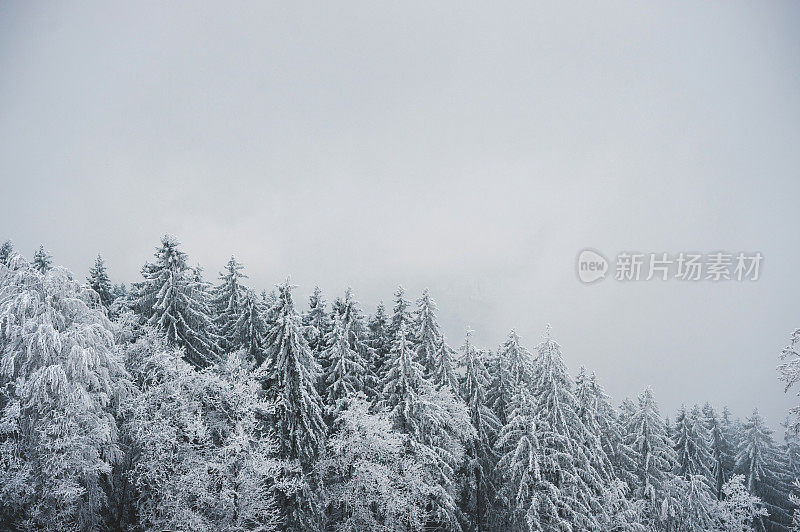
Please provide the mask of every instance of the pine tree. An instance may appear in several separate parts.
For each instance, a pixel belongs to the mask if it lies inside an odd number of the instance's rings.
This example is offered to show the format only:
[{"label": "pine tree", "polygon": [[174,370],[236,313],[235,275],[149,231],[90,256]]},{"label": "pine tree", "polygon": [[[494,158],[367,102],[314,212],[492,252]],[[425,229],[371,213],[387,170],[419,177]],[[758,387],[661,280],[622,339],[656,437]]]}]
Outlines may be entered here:
[{"label": "pine tree", "polygon": [[112,326],[104,312],[94,308],[92,293],[74,281],[71,273],[60,267],[43,271],[21,259],[15,260],[11,269],[0,268],[0,387],[0,502],[5,521],[13,524],[12,529],[38,530],[101,529],[106,496],[105,489],[113,467],[121,456],[113,410],[131,386],[115,347]]},{"label": "pine tree", "polygon": [[416,425],[416,420],[413,415],[418,397],[424,381],[424,371],[421,365],[415,359],[412,347],[407,337],[405,324],[401,323],[395,340],[390,351],[387,371],[382,383],[383,406],[390,414],[397,429],[406,434],[412,434],[422,429]]},{"label": "pine tree", "polygon": [[264,360],[264,349],[267,327],[257,295],[248,288],[243,295],[241,302],[241,310],[236,321],[233,325],[232,332],[232,337],[236,345],[246,353],[248,360],[256,365],[260,365]]},{"label": "pine tree", "polygon": [[496,460],[493,450],[493,442],[500,428],[498,419],[486,404],[486,389],[489,377],[481,359],[470,341],[471,331],[467,329],[460,365],[465,369],[461,387],[462,397],[466,403],[472,424],[476,433],[467,446],[467,460],[463,468],[466,479],[465,485],[462,489],[462,505],[468,513],[469,530],[479,531],[491,527],[491,504],[495,490],[492,475]]},{"label": "pine tree", "polygon": [[[359,303],[356,299],[352,289],[347,287],[344,299],[337,299],[332,315],[341,317],[349,346],[352,351],[356,353],[358,362],[362,368],[361,389],[369,399],[373,399],[377,396],[380,385],[380,381],[373,371],[371,362],[374,356],[369,340],[369,332],[366,326],[363,312]],[[327,359],[323,358],[323,362],[327,365]]]},{"label": "pine tree", "polygon": [[[412,328],[412,319],[409,302],[405,298],[405,287],[399,286],[394,295],[395,299],[391,321],[389,325],[389,337],[393,343],[397,338],[401,326],[405,326],[407,336]],[[413,343],[413,337],[409,335],[408,340]]]},{"label": "pine tree", "polygon": [[710,443],[710,437],[700,415],[699,408],[695,405],[690,413],[682,406],[676,419],[674,445],[677,460],[675,473],[687,480],[693,475],[702,475],[710,481],[713,477],[709,467],[712,462],[712,458],[709,447]]},{"label": "pine tree", "polygon": [[[791,335],[789,345],[783,349],[780,357],[783,362],[777,367],[780,374],[780,379],[785,382],[785,394],[797,383],[800,382],[800,328],[796,328]],[[800,431],[800,405],[790,408],[790,415],[792,418],[790,428],[796,432]],[[800,389],[796,394],[800,397]]]},{"label": "pine tree", "polygon": [[[320,370],[305,339],[301,318],[295,309],[291,291],[295,288],[287,281],[279,286],[269,313],[273,322],[265,340],[265,360],[257,371],[267,396],[276,406],[272,415],[273,425],[277,433],[281,457],[299,461],[305,472],[309,471],[316,457],[323,447],[326,428],[323,418],[322,402],[316,388]],[[282,495],[278,500],[284,513],[285,526],[291,529],[315,528],[317,517],[309,485],[305,482],[300,489]]]},{"label": "pine tree", "polygon": [[113,288],[107,273],[107,269],[102,257],[99,253],[94,264],[89,270],[89,276],[87,280],[89,287],[97,293],[101,304],[108,310],[115,299],[112,292]]},{"label": "pine tree", "polygon": [[321,355],[326,361],[326,373],[324,377],[326,396],[326,403],[329,411],[335,417],[348,406],[346,400],[363,391],[364,387],[365,370],[364,363],[359,353],[351,348],[349,340],[350,333],[349,328],[351,324],[346,322],[343,316],[336,314],[334,318],[334,325],[332,330],[325,339],[326,350]]},{"label": "pine tree", "polygon": [[744,475],[746,488],[751,493],[760,497],[769,513],[769,517],[759,520],[757,529],[767,529],[767,521],[788,526],[791,520],[790,511],[788,507],[789,486],[785,485],[781,478],[779,450],[772,436],[773,431],[766,426],[757,409],[754,409],[752,416],[744,423],[742,438],[737,449],[736,464],[736,471]]},{"label": "pine tree", "polygon": [[537,348],[537,362],[533,378],[533,394],[536,400],[534,413],[540,445],[544,454],[556,456],[557,469],[547,468],[541,473],[551,484],[559,489],[561,504],[571,509],[568,519],[574,529],[595,528],[597,524],[596,516],[603,511],[599,506],[599,499],[602,492],[604,480],[601,464],[608,463],[597,440],[582,422],[578,413],[579,408],[574,393],[574,384],[564,363],[559,344],[551,339],[549,326],[544,340]]},{"label": "pine tree", "polygon": [[417,301],[417,310],[414,320],[414,337],[416,345],[416,356],[417,360],[422,366],[425,374],[429,376],[433,374],[437,366],[437,357],[442,339],[442,335],[435,314],[437,309],[434,301],[431,297],[427,287],[423,292],[421,297]]},{"label": "pine tree", "polygon": [[173,237],[165,234],[155,254],[156,262],[145,264],[142,270],[144,281],[136,285],[135,307],[146,322],[163,332],[171,344],[184,348],[186,360],[198,367],[205,367],[216,359],[219,348],[206,292],[204,286],[198,281],[199,277],[198,271],[187,266],[187,255],[178,249],[180,243]]},{"label": "pine tree", "polygon": [[242,271],[244,267],[232,255],[224,270],[219,276],[221,283],[212,292],[212,304],[216,329],[219,336],[219,347],[222,352],[231,352],[243,347],[243,339],[237,335],[236,324],[243,314],[244,299],[247,289],[240,280],[248,278]]},{"label": "pine tree", "polygon": [[710,451],[712,463],[710,470],[712,478],[712,486],[716,497],[721,501],[723,494],[723,488],[726,482],[732,477],[735,464],[734,459],[734,449],[723,426],[722,422],[710,404],[706,403],[703,408],[703,419],[707,430],[710,435],[711,439]]},{"label": "pine tree", "polygon": [[34,253],[32,266],[41,273],[46,273],[52,266],[52,256],[46,252],[43,245],[40,245],[38,250]]},{"label": "pine tree", "polygon": [[322,290],[317,285],[309,298],[309,308],[302,316],[302,321],[305,328],[307,341],[314,355],[317,359],[321,358],[320,354],[325,348],[325,337],[330,333],[332,326],[331,319],[326,309],[326,302]]},{"label": "pine tree", "polygon": [[494,360],[494,369],[488,397],[491,407],[502,423],[506,422],[511,399],[518,386],[532,386],[534,367],[534,361],[531,354],[522,344],[519,337],[513,329],[509,334],[507,339],[498,350],[497,356]]},{"label": "pine tree", "polygon": [[[575,394],[578,416],[589,434],[584,444],[598,461],[594,464],[606,483],[614,477],[614,469],[609,452],[620,451],[621,431],[617,425],[612,411],[608,411],[605,407],[610,405],[603,403],[604,399],[602,391],[597,384],[594,372],[589,377],[582,365],[575,380]],[[608,434],[604,430],[609,430]]]},{"label": "pine tree", "polygon": [[446,386],[455,394],[459,388],[458,379],[455,371],[454,350],[446,344],[445,337],[441,336],[435,357],[435,363],[433,372],[430,378],[433,384],[439,386]]},{"label": "pine tree", "polygon": [[370,362],[371,371],[375,375],[378,382],[382,382],[385,376],[385,369],[392,342],[389,329],[389,320],[382,300],[377,306],[375,314],[369,319],[367,327],[368,331],[368,343],[372,351],[372,358]]},{"label": "pine tree", "polygon": [[633,406],[634,410],[626,417],[626,444],[631,448],[635,462],[635,473],[637,477],[635,496],[649,501],[652,508],[664,493],[666,482],[670,479],[672,471],[677,459],[673,448],[673,444],[667,435],[664,422],[660,416],[657,404],[649,386],[639,395],[637,404]]},{"label": "pine tree", "polygon": [[6,266],[10,266],[10,260],[14,253],[14,249],[13,244],[10,240],[5,240],[0,247],[0,265]]}]

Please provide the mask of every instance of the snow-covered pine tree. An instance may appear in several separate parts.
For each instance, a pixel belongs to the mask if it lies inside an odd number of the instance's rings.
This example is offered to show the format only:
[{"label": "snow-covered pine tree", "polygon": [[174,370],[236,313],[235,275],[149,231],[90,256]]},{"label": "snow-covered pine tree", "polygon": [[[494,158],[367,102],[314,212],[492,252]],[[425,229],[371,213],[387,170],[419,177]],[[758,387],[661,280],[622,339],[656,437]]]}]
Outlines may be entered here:
[{"label": "snow-covered pine tree", "polygon": [[543,474],[544,470],[559,471],[561,459],[567,461],[568,457],[545,452],[539,438],[539,429],[536,423],[536,404],[531,392],[526,386],[518,386],[511,400],[508,421],[503,427],[495,444],[498,453],[497,474],[500,484],[499,494],[504,504],[506,512],[506,522],[499,528],[513,530],[572,530],[574,509],[567,504],[559,486],[551,481],[551,477]]},{"label": "snow-covered pine tree", "polygon": [[[590,435],[584,443],[598,460],[594,465],[607,483],[615,476],[614,468],[608,451],[621,451],[619,441],[614,442],[615,437],[621,439],[621,431],[617,425],[615,417],[606,417],[613,416],[613,412],[603,408],[611,405],[600,403],[605,399],[601,396],[602,391],[597,384],[595,374],[587,375],[585,367],[581,366],[578,375],[575,380],[575,396],[577,403],[577,414]],[[605,429],[609,430],[610,434],[604,434]]]},{"label": "snow-covered pine tree", "polygon": [[779,450],[772,436],[773,431],[767,427],[758,410],[754,409],[753,413],[743,425],[742,438],[737,449],[736,462],[736,471],[744,476],[746,488],[751,493],[760,497],[769,513],[768,517],[761,518],[757,524],[756,530],[768,530],[771,523],[787,526],[791,521],[791,509],[789,503],[790,486],[785,484],[781,474]]},{"label": "snow-covered pine tree", "polygon": [[258,297],[253,290],[247,289],[244,293],[241,300],[241,310],[237,319],[233,326],[233,338],[235,342],[246,354],[249,361],[258,366],[264,361],[264,349],[267,326],[260,306]]},{"label": "snow-covered pine tree", "polygon": [[355,394],[364,390],[365,368],[360,354],[351,348],[349,340],[350,333],[349,328],[351,324],[346,317],[335,313],[333,327],[324,340],[326,347],[321,356],[326,360],[326,372],[324,376],[325,399],[327,409],[333,420],[343,409],[347,408],[347,400],[355,396]]},{"label": "snow-covered pine tree", "polygon": [[574,385],[562,357],[560,345],[551,338],[549,325],[544,339],[537,348],[537,359],[532,382],[536,402],[534,413],[542,453],[555,457],[556,468],[548,467],[542,470],[542,476],[559,489],[562,506],[571,508],[568,520],[575,529],[597,528],[597,515],[603,511],[598,503],[604,486],[604,473],[601,465],[608,462],[597,439],[582,422],[578,412],[579,406],[574,394]]},{"label": "snow-covered pine tree", "polygon": [[[785,382],[785,394],[797,383],[800,382],[800,328],[796,328],[792,333],[790,339],[790,343],[783,349],[780,357],[782,362],[778,367],[780,381],[781,380]],[[796,432],[800,432],[800,404],[790,409],[791,422],[789,427]],[[800,389],[796,394],[800,397]]]},{"label": "snow-covered pine tree", "polygon": [[169,342],[184,349],[186,360],[197,367],[204,367],[216,360],[219,349],[214,325],[211,316],[211,311],[206,292],[202,284],[198,283],[198,272],[187,265],[187,254],[177,248],[181,244],[173,237],[165,234],[155,254],[155,262],[146,264],[142,269],[144,281],[136,284],[135,307],[146,323],[155,327],[164,333]]},{"label": "snow-covered pine tree", "polygon": [[413,335],[409,334],[412,329],[412,316],[409,302],[405,297],[405,287],[399,286],[394,295],[394,304],[393,311],[389,327],[389,337],[393,343],[396,341],[401,325],[405,326],[407,338],[413,345],[414,341]]},{"label": "snow-covered pine tree", "polygon": [[309,298],[309,308],[302,315],[302,322],[305,328],[305,334],[310,348],[315,357],[319,360],[321,359],[321,353],[326,348],[325,341],[325,337],[330,333],[332,326],[331,318],[326,309],[327,304],[322,291],[319,286],[315,286],[313,291]]},{"label": "snow-covered pine tree", "polygon": [[[256,372],[266,393],[266,397],[276,404],[272,418],[279,444],[280,456],[284,458],[298,460],[306,473],[310,470],[318,454],[323,448],[326,430],[322,402],[316,387],[319,377],[319,365],[313,356],[304,336],[302,321],[295,308],[291,292],[295,288],[288,280],[278,286],[273,305],[269,312],[273,324],[267,334],[265,344],[265,360]],[[287,529],[304,529],[316,527],[316,510],[308,484],[304,483],[300,488],[289,493],[281,493],[279,503]]]},{"label": "snow-covered pine tree", "polygon": [[52,256],[46,252],[44,246],[40,245],[38,249],[35,252],[33,257],[32,266],[41,273],[47,272],[52,266]]},{"label": "snow-covered pine tree", "polygon": [[14,248],[13,243],[9,240],[5,240],[0,247],[0,265],[9,266],[11,258],[14,253]]},{"label": "snow-covered pine tree", "polygon": [[414,337],[416,345],[416,360],[421,364],[426,375],[431,376],[437,367],[436,360],[442,339],[442,335],[435,314],[437,309],[435,302],[430,295],[429,291],[426,287],[417,302],[417,310],[414,316]]},{"label": "snow-covered pine tree", "polygon": [[[337,315],[341,317],[349,346],[352,351],[356,353],[359,363],[363,369],[363,376],[361,380],[361,389],[370,400],[374,399],[378,394],[379,380],[372,370],[372,360],[374,356],[372,349],[369,344],[369,332],[365,324],[365,319],[360,304],[355,297],[352,288],[347,287],[344,299],[337,299],[332,315]],[[323,358],[323,362],[327,365],[327,359]]]},{"label": "snow-covered pine tree", "polygon": [[379,383],[385,378],[385,367],[392,344],[392,339],[390,335],[389,319],[386,313],[384,304],[381,300],[377,306],[375,314],[368,320],[368,343],[373,353],[372,360],[370,361],[371,371],[376,377]]},{"label": "snow-covered pine tree", "polygon": [[316,390],[319,369],[302,332],[302,321],[295,308],[291,292],[295,287],[287,281],[277,287],[276,299],[272,312],[276,321],[267,334],[265,345],[266,358],[259,371],[266,386],[267,395],[276,401],[276,425],[282,453],[287,458],[298,459],[305,465],[309,464],[321,448],[324,440],[325,426],[322,417],[322,402]]},{"label": "snow-covered pine tree", "polygon": [[713,463],[710,451],[710,436],[701,418],[699,408],[695,405],[689,413],[683,405],[678,413],[675,424],[674,445],[677,460],[675,473],[687,480],[693,475],[701,475],[707,478],[710,484],[713,477],[709,466]]},{"label": "snow-covered pine tree", "polygon": [[43,272],[17,254],[8,269],[0,265],[0,387],[0,503],[3,509],[4,521],[17,530],[93,530],[102,527],[102,512],[106,503],[106,487],[114,464],[121,456],[113,407],[126,397],[130,384],[114,345],[112,326],[105,313],[93,307],[94,294],[74,281],[71,273],[62,268],[50,268]]},{"label": "snow-covered pine tree", "polygon": [[439,343],[435,357],[435,361],[434,370],[430,377],[431,382],[437,386],[447,386],[454,394],[459,390],[458,377],[455,370],[456,362],[454,359],[454,351],[446,342],[444,336],[442,336]]},{"label": "snow-covered pine tree", "polygon": [[231,256],[223,272],[219,274],[220,284],[212,290],[211,294],[213,314],[221,352],[231,352],[241,348],[243,339],[237,335],[236,324],[241,317],[243,311],[244,299],[247,288],[242,284],[242,280],[248,277],[242,272],[244,266]]},{"label": "snow-covered pine tree", "polygon": [[626,423],[626,444],[631,448],[636,465],[635,472],[637,479],[634,495],[639,498],[647,500],[652,518],[658,511],[658,503],[664,493],[665,483],[670,479],[676,460],[673,443],[666,434],[666,428],[651,390],[648,386],[639,396],[637,403],[628,407],[633,409],[630,413],[625,415]]},{"label": "snow-covered pine tree", "polygon": [[710,404],[706,403],[702,410],[703,421],[710,436],[710,451],[712,463],[710,470],[712,478],[712,487],[716,497],[721,501],[723,494],[723,488],[726,482],[732,477],[735,463],[734,449],[730,442],[722,424],[721,420]]},{"label": "snow-covered pine tree", "polygon": [[471,343],[471,332],[468,328],[459,366],[463,367],[463,377],[461,387],[461,395],[466,403],[472,424],[475,430],[475,436],[467,445],[467,460],[462,468],[464,484],[462,488],[462,506],[467,516],[468,530],[480,531],[490,529],[492,525],[493,513],[492,503],[495,491],[493,475],[496,459],[493,449],[493,444],[500,427],[498,419],[486,403],[486,388],[488,384],[489,376],[477,351]]},{"label": "snow-covered pine tree", "polygon": [[513,329],[509,334],[507,340],[500,346],[491,366],[492,377],[488,393],[488,400],[493,410],[498,417],[501,423],[506,423],[510,402],[518,386],[532,386],[534,367],[534,360],[531,354],[521,343],[520,338]]},{"label": "snow-covered pine tree", "polygon": [[466,406],[454,396],[448,388],[434,388],[424,376],[422,367],[415,359],[413,348],[407,337],[405,322],[401,322],[396,339],[390,352],[383,384],[382,405],[387,411],[395,429],[409,436],[409,449],[422,466],[430,491],[428,519],[429,525],[459,530],[458,511],[455,500],[455,471],[461,463],[464,453],[463,442],[469,441],[475,435]]},{"label": "snow-covered pine tree", "polygon": [[115,299],[112,292],[113,288],[107,273],[107,269],[102,255],[98,254],[93,266],[89,270],[89,275],[87,278],[88,286],[98,294],[100,303],[108,310]]}]

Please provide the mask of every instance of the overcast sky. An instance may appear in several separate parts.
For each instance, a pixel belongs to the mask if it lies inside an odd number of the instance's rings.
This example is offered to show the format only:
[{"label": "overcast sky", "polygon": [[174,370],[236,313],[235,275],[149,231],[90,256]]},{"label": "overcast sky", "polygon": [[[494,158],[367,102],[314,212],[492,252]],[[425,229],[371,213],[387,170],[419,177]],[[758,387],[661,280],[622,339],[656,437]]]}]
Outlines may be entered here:
[{"label": "overcast sky", "polygon": [[[757,405],[774,427],[797,399],[785,396],[775,370],[779,351],[800,321],[800,203],[800,4],[795,2],[565,3],[549,8],[530,2],[364,2],[142,3],[0,3],[0,237],[12,239],[29,257],[41,241],[61,264],[83,276],[97,252],[105,254],[113,280],[133,282],[165,231],[179,236],[191,258],[214,278],[232,253],[245,264],[254,288],[270,287],[290,274],[303,301],[318,282],[331,299],[351,285],[369,313],[402,282],[414,298],[427,285],[440,305],[440,318],[451,344],[460,345],[466,325],[474,328],[476,343],[494,348],[514,327],[532,349],[549,321],[573,375],[582,363],[595,370],[617,402],[651,384],[664,412],[672,416],[680,404],[711,401],[745,417]],[[581,285],[574,270],[577,253],[590,246],[613,258],[618,252],[759,251],[765,256],[760,280],[751,283],[616,282]]]}]

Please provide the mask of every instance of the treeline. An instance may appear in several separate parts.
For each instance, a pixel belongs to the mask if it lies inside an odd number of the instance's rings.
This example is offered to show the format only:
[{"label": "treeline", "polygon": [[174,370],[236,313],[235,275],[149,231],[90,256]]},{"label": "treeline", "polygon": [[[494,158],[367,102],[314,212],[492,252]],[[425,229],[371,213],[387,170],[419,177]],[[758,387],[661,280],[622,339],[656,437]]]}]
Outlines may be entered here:
[{"label": "treeline", "polygon": [[[708,404],[681,408],[672,422],[662,417],[651,389],[615,406],[593,373],[581,368],[573,379],[548,327],[541,342],[530,352],[513,330],[495,351],[476,347],[469,331],[457,351],[446,342],[436,318],[437,307],[427,290],[412,303],[400,287],[389,310],[382,303],[367,317],[350,289],[328,305],[320,288],[315,288],[304,311],[297,308],[290,282],[259,294],[247,286],[243,266],[232,257],[213,286],[170,236],[164,236],[153,260],[142,267],[142,280],[129,286],[112,284],[102,257],[96,259],[85,282],[58,266],[41,246],[29,263],[7,241],[0,250],[0,528],[11,530],[528,530],[673,531],[788,530],[792,525],[795,483],[800,474],[800,445],[794,424],[777,440],[756,409],[743,422]],[[800,329],[785,352],[781,373],[789,388],[800,376]]]}]

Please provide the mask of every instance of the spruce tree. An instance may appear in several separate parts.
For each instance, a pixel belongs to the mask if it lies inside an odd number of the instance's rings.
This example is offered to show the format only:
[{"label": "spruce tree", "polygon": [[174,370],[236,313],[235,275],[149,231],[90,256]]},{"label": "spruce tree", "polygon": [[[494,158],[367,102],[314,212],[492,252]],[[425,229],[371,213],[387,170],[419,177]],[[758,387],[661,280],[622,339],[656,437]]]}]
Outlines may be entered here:
[{"label": "spruce tree", "polygon": [[442,336],[439,343],[435,357],[435,361],[433,373],[430,377],[432,384],[439,386],[447,386],[454,394],[459,389],[458,380],[455,369],[456,363],[454,359],[454,351],[446,342],[444,337]]},{"label": "spruce tree", "polygon": [[689,413],[683,405],[676,419],[673,441],[677,460],[675,473],[688,481],[693,475],[702,475],[711,481],[712,475],[709,467],[712,462],[710,448],[710,436],[701,418],[699,410],[696,405]]},{"label": "spruce tree", "polygon": [[52,256],[46,252],[43,245],[40,245],[38,249],[35,252],[33,257],[32,266],[41,273],[46,273],[52,266]]},{"label": "spruce tree", "polygon": [[155,262],[146,264],[142,269],[143,282],[137,283],[134,306],[146,322],[164,333],[170,343],[184,349],[186,360],[197,367],[204,367],[216,360],[218,350],[217,337],[206,292],[196,270],[187,266],[187,254],[177,248],[180,244],[173,236],[165,235],[155,254]]},{"label": "spruce tree", "polygon": [[401,326],[405,327],[407,338],[413,345],[414,340],[413,335],[409,336],[409,332],[412,328],[412,319],[409,302],[405,297],[405,289],[401,284],[393,295],[395,296],[392,316],[389,326],[389,336],[392,342],[396,341]]},{"label": "spruce tree", "polygon": [[232,329],[234,342],[239,348],[244,350],[250,363],[260,365],[264,359],[264,349],[267,327],[258,298],[254,291],[247,289],[241,298],[241,309]]},{"label": "spruce tree", "polygon": [[231,352],[243,347],[242,338],[238,337],[235,324],[239,321],[243,311],[244,299],[247,289],[240,280],[248,278],[242,271],[244,267],[232,255],[223,272],[219,274],[220,285],[213,290],[212,297],[212,304],[216,329],[219,336],[219,348],[225,352]]},{"label": "spruce tree", "polygon": [[325,338],[330,332],[332,327],[331,318],[326,309],[326,302],[322,291],[319,286],[315,286],[313,292],[309,298],[309,307],[307,311],[302,314],[302,321],[305,328],[306,336],[309,346],[316,358],[320,359],[320,354],[325,348]]},{"label": "spruce tree", "polygon": [[635,462],[635,472],[637,479],[634,495],[649,502],[651,511],[657,511],[656,506],[665,489],[665,483],[670,480],[676,460],[673,444],[666,432],[666,427],[659,413],[658,407],[650,388],[648,387],[639,395],[637,404],[631,405],[633,409],[626,417],[626,443],[632,451]]},{"label": "spruce tree", "polygon": [[364,362],[358,352],[351,348],[349,340],[351,323],[346,322],[344,316],[335,314],[333,328],[325,339],[326,350],[321,355],[326,361],[326,372],[324,376],[324,384],[326,404],[333,420],[347,406],[347,400],[354,397],[356,393],[363,391],[365,374]]},{"label": "spruce tree", "polygon": [[422,365],[423,369],[428,376],[432,375],[436,368],[437,357],[442,339],[442,335],[435,314],[437,309],[434,301],[431,297],[427,287],[423,292],[421,297],[417,301],[417,311],[414,317],[414,337],[416,345],[416,357],[418,362]]},{"label": "spruce tree", "polygon": [[583,423],[579,415],[579,406],[574,394],[574,384],[564,363],[559,344],[551,338],[549,325],[544,340],[537,348],[537,360],[533,377],[533,394],[536,399],[535,410],[535,420],[543,453],[557,457],[558,468],[554,469],[548,468],[541,473],[553,485],[559,488],[561,504],[571,509],[569,521],[574,529],[595,528],[597,515],[604,510],[598,505],[604,482],[603,465],[607,461],[597,440]]},{"label": "spruce tree", "polygon": [[493,442],[500,428],[499,421],[486,403],[486,388],[488,384],[488,374],[477,351],[470,342],[471,331],[468,330],[462,351],[461,364],[464,374],[461,387],[462,398],[466,402],[472,424],[475,430],[475,437],[467,444],[467,459],[462,470],[466,479],[465,485],[462,489],[462,504],[468,515],[468,522],[472,524],[468,529],[477,531],[488,529],[492,521],[492,502],[495,490],[492,475],[496,459],[493,450]]},{"label": "spruce tree", "polygon": [[[280,457],[298,461],[305,472],[310,471],[318,454],[323,448],[326,428],[323,418],[322,402],[316,388],[319,377],[319,367],[311,352],[304,335],[301,318],[295,308],[291,292],[295,288],[287,281],[279,285],[270,314],[273,323],[267,334],[265,342],[265,360],[256,372],[266,393],[266,398],[275,404],[271,424],[277,433]],[[279,506],[283,512],[284,526],[288,529],[316,529],[317,512],[310,486],[306,481],[302,479],[300,488],[279,494]]]},{"label": "spruce tree", "polygon": [[703,408],[703,417],[706,428],[711,438],[710,452],[711,454],[712,465],[710,469],[712,478],[712,486],[716,497],[721,501],[723,494],[723,488],[725,484],[733,475],[735,463],[734,449],[728,438],[727,430],[725,430],[721,420],[710,404],[706,403]]},{"label": "spruce tree", "polygon": [[14,249],[13,244],[10,240],[5,240],[0,247],[0,265],[6,266],[10,266],[10,259],[14,253]]},{"label": "spruce tree", "polygon": [[367,334],[368,344],[372,350],[372,358],[370,362],[371,372],[375,375],[378,382],[382,382],[385,376],[385,370],[388,356],[391,349],[392,341],[390,334],[389,319],[386,313],[384,304],[381,300],[377,306],[375,314],[369,320],[367,326],[368,332]]},{"label": "spruce tree", "polygon": [[115,299],[112,292],[113,288],[107,273],[107,269],[104,260],[99,253],[94,264],[89,270],[89,276],[87,280],[89,287],[97,293],[101,304],[108,310]]},{"label": "spruce tree", "polygon": [[754,409],[751,417],[747,419],[743,426],[742,438],[737,449],[736,462],[736,471],[744,476],[746,488],[751,493],[760,497],[769,513],[769,517],[759,519],[757,530],[768,529],[769,522],[786,526],[792,521],[788,502],[790,486],[786,485],[781,470],[781,460],[778,447],[773,438],[773,431],[767,427],[758,410]]},{"label": "spruce tree", "polygon": [[491,407],[502,423],[506,421],[510,405],[510,401],[518,386],[532,386],[534,366],[533,356],[521,343],[520,338],[513,329],[509,334],[507,340],[499,347],[497,355],[493,362],[492,379],[489,391],[488,398]]}]

